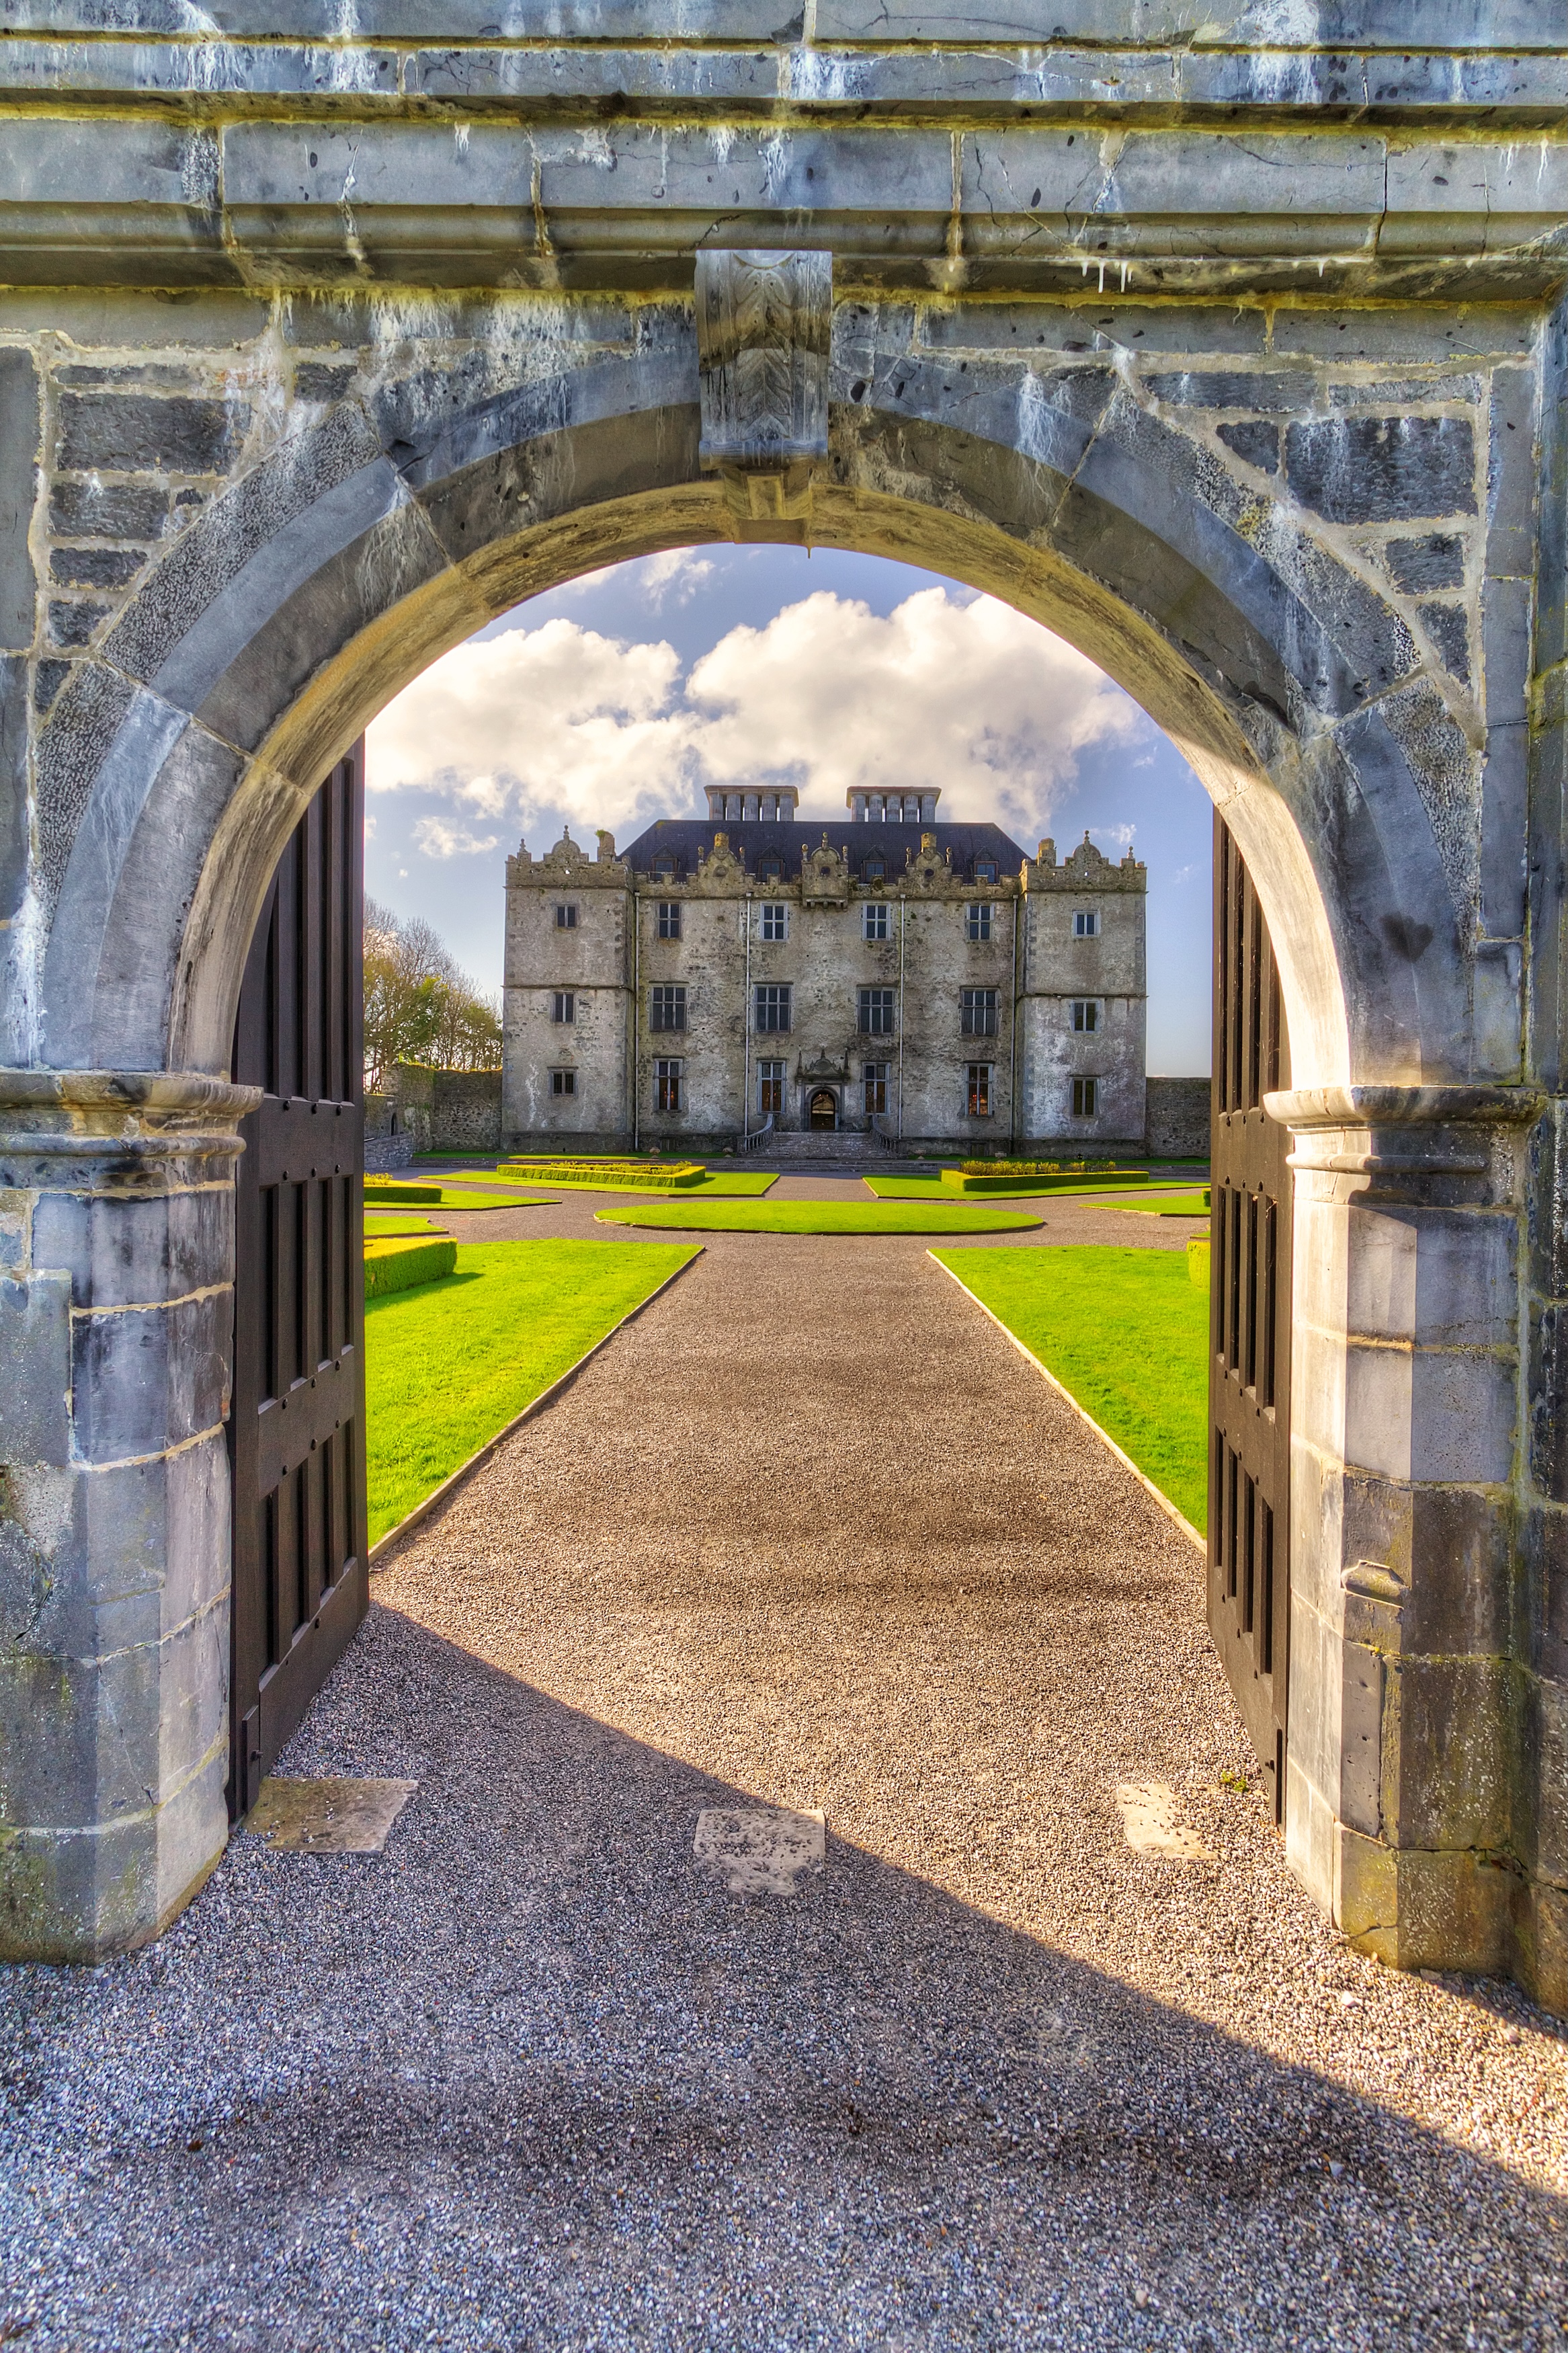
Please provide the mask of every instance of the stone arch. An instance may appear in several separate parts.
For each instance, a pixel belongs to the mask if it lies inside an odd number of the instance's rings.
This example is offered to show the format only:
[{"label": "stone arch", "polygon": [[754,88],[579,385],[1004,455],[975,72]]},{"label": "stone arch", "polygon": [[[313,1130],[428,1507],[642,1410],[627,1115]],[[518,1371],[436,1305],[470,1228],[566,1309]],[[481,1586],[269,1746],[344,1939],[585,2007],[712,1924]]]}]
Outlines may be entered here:
[{"label": "stone arch", "polygon": [[[272,862],[316,779],[393,693],[450,645],[532,593],[615,559],[729,537],[736,529],[721,486],[700,470],[695,337],[683,321],[653,354],[594,358],[542,387],[531,383],[386,436],[350,404],[296,434],[224,494],[160,563],[62,697],[40,742],[47,935],[37,1027],[37,1060],[52,1066],[225,1071],[239,963]],[[1242,842],[1278,943],[1300,1069],[1311,1085],[1455,1081],[1475,1077],[1464,878],[1442,833],[1446,804],[1471,789],[1472,754],[1396,610],[1282,504],[1265,514],[1105,366],[1063,369],[1055,383],[858,350],[852,326],[835,362],[832,463],[812,497],[811,539],[918,563],[1000,596],[1068,638],[1128,690],[1185,752]],[[798,539],[802,525],[744,532]]]},{"label": "stone arch", "polygon": [[[1365,565],[1173,417],[1119,364],[990,364],[911,352],[885,313],[848,304],[835,322],[830,450],[805,522],[744,522],[700,467],[696,334],[688,309],[650,304],[629,353],[554,347],[549,365],[480,396],[412,365],[362,398],[334,396],[210,501],[74,665],[37,744],[39,860],[23,946],[39,951],[26,993],[24,1071],[9,1082],[31,1166],[79,1167],[89,1143],[110,1176],[163,1160],[187,1189],[232,1147],[236,1091],[223,1084],[243,955],[275,858],[321,775],[389,697],[442,650],[531,594],[614,559],[735,536],[800,539],[904,558],[993,593],[1059,631],[1117,678],[1186,753],[1230,822],[1258,886],[1282,967],[1291,1029],[1304,1240],[1298,1256],[1292,1590],[1302,1633],[1292,1652],[1291,1859],[1338,1920],[1392,1957],[1490,1967],[1534,1933],[1514,1900],[1510,1683],[1476,1595],[1506,1585],[1518,1399],[1516,1249],[1523,1190],[1510,1134],[1541,1108],[1520,1084],[1518,968],[1483,1006],[1477,948],[1479,734]],[[224,1840],[221,1759],[212,1726],[221,1582],[204,1601],[207,1665],[195,1677],[177,1633],[150,1637],[142,1722],[159,1804],[127,1814],[118,1847],[84,1799],[28,1949],[93,1954],[149,1934],[209,1868]],[[224,1490],[215,1394],[200,1455],[184,1446],[195,1339],[176,1335],[136,1440],[166,1484],[165,1521],[193,1558],[211,1548]],[[1389,1641],[1426,1715],[1410,1740],[1369,1701]],[[1464,1264],[1455,1313],[1428,1313],[1426,1268]],[[38,1362],[69,1320],[55,1275]],[[202,1312],[227,1279],[214,1227]],[[40,1460],[64,1460],[76,1440],[50,1422]],[[100,1704],[82,1685],[84,1754]],[[1420,1528],[1449,1530],[1422,1559]]]}]

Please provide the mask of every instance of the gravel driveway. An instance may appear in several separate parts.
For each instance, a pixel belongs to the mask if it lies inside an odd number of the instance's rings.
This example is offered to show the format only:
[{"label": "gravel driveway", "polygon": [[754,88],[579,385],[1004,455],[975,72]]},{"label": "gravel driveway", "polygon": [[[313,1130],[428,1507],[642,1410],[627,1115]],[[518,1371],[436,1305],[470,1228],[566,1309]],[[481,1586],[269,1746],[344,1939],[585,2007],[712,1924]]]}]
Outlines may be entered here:
[{"label": "gravel driveway", "polygon": [[[1343,1950],[1292,1880],[1247,1773],[1247,1752],[1202,1627],[1200,1563],[1178,1532],[916,1242],[718,1236],[691,1271],[390,1558],[367,1627],[296,1738],[287,1770],[408,1777],[419,1785],[381,1857],[278,1854],[242,1832],[200,1900],[156,1947],[96,1971],[10,1970],[0,1980],[6,2133],[0,2153],[0,2332],[43,2348],[569,2348],[1558,2347],[1564,2332],[1565,2041],[1506,1987],[1401,1977]],[[701,1810],[760,1805],[825,1810],[826,1865],[793,1895],[732,1894],[691,1852]],[[1163,1781],[1214,1862],[1136,1854],[1122,1836],[1117,1784]],[[1179,1247],[1185,1225],[1117,1219]]]}]

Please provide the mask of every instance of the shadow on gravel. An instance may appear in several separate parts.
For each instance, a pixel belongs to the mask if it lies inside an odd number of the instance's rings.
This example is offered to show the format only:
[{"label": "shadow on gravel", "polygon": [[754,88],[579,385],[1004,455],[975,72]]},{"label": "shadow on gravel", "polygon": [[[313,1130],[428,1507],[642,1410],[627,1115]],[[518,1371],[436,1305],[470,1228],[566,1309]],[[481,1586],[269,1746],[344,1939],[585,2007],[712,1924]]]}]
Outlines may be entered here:
[{"label": "shadow on gravel", "polygon": [[731,1896],[693,1866],[696,1813],[748,1796],[582,1715],[379,1606],[294,1745],[289,1770],[412,1776],[420,1785],[381,1858],[275,1855],[243,1832],[201,1899],[157,1947],[98,1971],[15,1969],[0,1984],[5,2045],[1,2320],[41,2348],[572,2347],[1546,2346],[1563,2301],[1563,2204],[1394,2114],[1152,2001],[830,1836],[826,1872],[793,1899]]}]

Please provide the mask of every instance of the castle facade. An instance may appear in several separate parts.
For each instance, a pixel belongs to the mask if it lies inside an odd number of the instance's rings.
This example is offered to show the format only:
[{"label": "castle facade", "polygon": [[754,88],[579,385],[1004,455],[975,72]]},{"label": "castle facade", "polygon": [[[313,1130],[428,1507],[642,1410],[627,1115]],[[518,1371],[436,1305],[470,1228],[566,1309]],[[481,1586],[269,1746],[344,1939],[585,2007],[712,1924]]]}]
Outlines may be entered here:
[{"label": "castle facade", "polygon": [[508,861],[501,1124],[506,1144],[605,1151],[661,1145],[709,1154],[773,1122],[776,1132],[858,1130],[890,1145],[1074,1152],[1142,1143],[1145,1133],[1145,867],[1130,855],[1113,864],[1086,839],[1061,863],[1048,839],[1032,860],[994,825],[938,823],[935,796],[850,795],[848,821],[826,828],[798,822],[794,792],[713,793],[707,819],[659,819],[621,853],[605,832],[592,859],[567,837],[537,860],[522,847]]}]

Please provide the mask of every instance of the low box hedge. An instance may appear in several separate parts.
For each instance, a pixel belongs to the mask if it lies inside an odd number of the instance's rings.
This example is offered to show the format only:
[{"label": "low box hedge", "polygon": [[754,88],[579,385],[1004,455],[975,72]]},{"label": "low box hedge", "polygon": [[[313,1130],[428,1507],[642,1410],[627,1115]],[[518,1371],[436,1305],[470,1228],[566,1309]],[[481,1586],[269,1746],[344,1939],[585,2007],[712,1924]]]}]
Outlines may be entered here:
[{"label": "low box hedge", "polygon": [[639,1161],[593,1161],[508,1159],[499,1165],[510,1176],[528,1181],[567,1187],[574,1184],[603,1187],[611,1187],[654,1190],[681,1189],[701,1185],[708,1173],[703,1164],[657,1163]]},{"label": "low box hedge", "polygon": [[441,1197],[441,1186],[383,1180],[368,1176],[363,1182],[363,1196],[366,1206],[382,1205],[402,1206],[439,1204]]},{"label": "low box hedge", "polygon": [[1009,1169],[993,1163],[981,1173],[963,1167],[942,1169],[940,1179],[943,1187],[960,1195],[1018,1191],[1026,1184],[1041,1193],[1060,1189],[1082,1190],[1088,1183],[1108,1189],[1147,1185],[1150,1180],[1146,1171],[1062,1169],[1016,1167]]},{"label": "low box hedge", "polygon": [[451,1239],[444,1236],[426,1240],[367,1240],[364,1246],[364,1290],[367,1300],[437,1280],[455,1271],[458,1244]]}]

